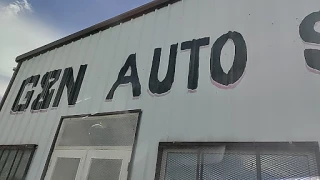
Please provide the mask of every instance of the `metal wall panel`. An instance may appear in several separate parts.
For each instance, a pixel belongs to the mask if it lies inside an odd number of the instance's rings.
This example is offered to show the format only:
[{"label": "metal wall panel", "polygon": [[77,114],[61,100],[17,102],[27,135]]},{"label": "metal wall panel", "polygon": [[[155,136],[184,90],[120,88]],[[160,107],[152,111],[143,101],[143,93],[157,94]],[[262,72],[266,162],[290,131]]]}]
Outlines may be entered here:
[{"label": "metal wall panel", "polygon": [[[234,1],[214,0],[183,0],[150,13],[40,55],[27,61],[23,62],[0,114],[0,144],[34,144],[38,145],[27,179],[31,180],[40,179],[60,118],[67,115],[91,114],[132,109],[142,109],[142,117],[137,147],[132,172],[132,180],[149,180],[154,178],[158,145],[160,141],[221,141],[319,141],[320,76],[307,70],[304,57],[304,49],[309,46],[302,41],[299,35],[299,24],[308,14],[319,11],[320,0],[282,0],[255,1],[249,0]],[[58,108],[52,108],[53,99],[46,112],[30,113],[30,107],[23,113],[12,115],[10,111],[21,84],[25,78],[38,74],[42,75],[52,70],[73,67],[75,77],[81,64],[88,65],[76,106],[68,106],[66,89],[63,94]],[[217,38],[229,31],[239,31],[243,36],[247,45],[248,60],[244,77],[234,89],[221,89],[211,84],[209,64],[211,47]],[[170,94],[160,96],[151,96],[148,92],[148,84],[154,49],[161,47],[162,51],[159,75],[160,81],[166,76],[170,45],[179,42],[175,78]],[[105,102],[106,96],[117,78],[120,69],[131,53],[136,53],[138,73],[140,80],[142,93],[138,99],[133,99],[131,85],[118,87],[111,102]],[[196,92],[188,92],[187,88],[190,51],[180,51],[182,42],[210,36],[210,45],[200,49],[199,85]],[[221,55],[222,65],[228,67],[233,54],[232,45],[225,47]],[[41,85],[37,85],[31,103],[41,91]],[[59,80],[53,87],[56,91],[63,74],[63,69]]]}]

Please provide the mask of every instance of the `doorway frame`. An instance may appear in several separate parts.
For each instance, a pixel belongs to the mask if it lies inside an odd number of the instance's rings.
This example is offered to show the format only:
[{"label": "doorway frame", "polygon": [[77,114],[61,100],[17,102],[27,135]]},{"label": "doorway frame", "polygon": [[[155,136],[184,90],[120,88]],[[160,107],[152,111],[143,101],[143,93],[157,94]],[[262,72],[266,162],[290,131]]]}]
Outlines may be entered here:
[{"label": "doorway frame", "polygon": [[55,135],[51,145],[43,171],[40,180],[44,180],[48,170],[55,146],[62,126],[62,124],[65,119],[74,118],[91,117],[95,117],[113,115],[118,115],[132,113],[138,113],[138,117],[135,135],[130,161],[128,167],[128,180],[132,179],[131,178],[132,172],[132,167],[134,160],[136,148],[136,144],[139,134],[140,125],[141,121],[142,111],[141,109],[132,109],[134,110],[115,111],[109,112],[105,112],[93,114],[85,114],[75,115],[61,116]]}]

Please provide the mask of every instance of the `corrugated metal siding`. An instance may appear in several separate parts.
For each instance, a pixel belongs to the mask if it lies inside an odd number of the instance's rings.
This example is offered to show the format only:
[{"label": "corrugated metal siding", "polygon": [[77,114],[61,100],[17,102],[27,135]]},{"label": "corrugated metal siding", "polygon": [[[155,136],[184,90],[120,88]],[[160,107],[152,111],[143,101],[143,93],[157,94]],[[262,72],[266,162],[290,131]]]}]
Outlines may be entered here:
[{"label": "corrugated metal siding", "polygon": [[[303,54],[305,46],[299,36],[298,27],[302,19],[312,12],[318,11],[320,1],[286,0],[253,1],[249,0],[236,1],[200,0],[202,1],[184,0],[135,19],[90,36],[36,57],[23,63],[10,92],[0,115],[0,144],[38,144],[37,150],[27,178],[33,180],[40,178],[55,133],[61,116],[135,109],[139,109],[143,111],[132,177],[133,180],[153,180],[155,170],[158,141],[279,141],[320,140],[319,129],[320,76],[307,71]],[[74,107],[68,107],[65,91],[57,109],[50,109],[46,112],[32,114],[29,107],[25,113],[10,116],[10,110],[22,82],[25,78],[38,74],[43,75],[47,72],[73,66],[75,77],[81,64],[88,63],[88,67],[77,103]],[[231,30],[235,30],[241,33],[246,40],[248,52],[248,61],[244,78],[236,88],[227,90],[217,88],[210,82],[209,62],[211,46],[217,38]],[[199,86],[196,93],[189,93],[187,89],[187,81],[189,65],[189,51],[183,52],[178,50],[175,81],[169,94],[161,97],[151,97],[147,91],[154,48],[163,47],[162,51],[159,80],[166,76],[170,45],[180,42],[210,36],[210,46],[201,48]],[[137,65],[142,91],[141,98],[132,100],[131,86],[117,88],[112,102],[105,102],[106,95],[117,78],[120,69],[131,53],[137,53]],[[42,91],[38,84],[32,100]],[[57,92],[58,81],[53,87]]]}]

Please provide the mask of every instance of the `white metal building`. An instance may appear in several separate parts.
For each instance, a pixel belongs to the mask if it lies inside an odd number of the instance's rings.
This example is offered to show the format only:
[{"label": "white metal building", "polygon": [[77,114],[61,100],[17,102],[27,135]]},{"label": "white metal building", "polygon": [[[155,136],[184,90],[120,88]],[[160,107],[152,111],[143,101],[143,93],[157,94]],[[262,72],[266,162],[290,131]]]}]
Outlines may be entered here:
[{"label": "white metal building", "polygon": [[245,0],[161,0],[155,1],[17,57],[18,66],[0,105],[0,179],[93,180],[105,179],[110,180],[201,180],[224,179],[283,179],[316,178],[320,171],[319,143],[320,139],[320,25],[320,0],[267,0],[263,1]]}]

